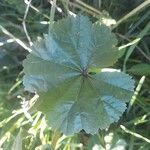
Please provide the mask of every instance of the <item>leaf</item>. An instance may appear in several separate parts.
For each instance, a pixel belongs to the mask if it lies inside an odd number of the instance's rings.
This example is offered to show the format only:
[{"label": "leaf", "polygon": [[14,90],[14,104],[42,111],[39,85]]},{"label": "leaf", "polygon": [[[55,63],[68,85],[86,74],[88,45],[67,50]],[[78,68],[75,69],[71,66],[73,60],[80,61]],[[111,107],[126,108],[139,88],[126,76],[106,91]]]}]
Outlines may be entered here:
[{"label": "leaf", "polygon": [[19,133],[17,135],[16,140],[15,138],[14,142],[12,146],[12,150],[22,150],[22,129],[20,129]]},{"label": "leaf", "polygon": [[138,64],[133,66],[127,71],[131,73],[132,73],[136,75],[148,75],[146,76],[150,75],[150,64]]},{"label": "leaf", "polygon": [[[115,46],[117,42],[115,35],[111,33],[110,29],[102,24],[92,24],[87,17],[79,15],[75,17],[69,17],[54,23],[52,30],[48,35],[45,35],[43,40],[39,41],[32,47],[33,51],[29,54],[23,63],[25,75],[23,81],[26,90],[33,92],[37,92],[39,94],[40,98],[35,104],[34,108],[38,110],[42,111],[46,114],[49,123],[53,129],[56,128],[60,129],[65,134],[71,134],[76,133],[83,129],[88,133],[94,134],[97,133],[99,128],[102,129],[108,128],[110,124],[117,121],[126,108],[125,102],[129,101],[133,93],[134,82],[131,77],[114,69],[104,69],[102,68],[111,66],[117,59],[118,50]],[[101,68],[101,71],[97,71],[96,73],[91,73],[92,68]]]}]

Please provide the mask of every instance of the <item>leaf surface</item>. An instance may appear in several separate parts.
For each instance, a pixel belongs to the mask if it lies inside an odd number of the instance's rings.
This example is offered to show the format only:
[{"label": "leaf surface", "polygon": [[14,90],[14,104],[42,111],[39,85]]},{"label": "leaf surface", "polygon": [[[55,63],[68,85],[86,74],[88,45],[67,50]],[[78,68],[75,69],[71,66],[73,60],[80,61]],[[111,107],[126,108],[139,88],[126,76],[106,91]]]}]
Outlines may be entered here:
[{"label": "leaf surface", "polygon": [[129,72],[136,75],[144,75],[149,76],[150,74],[150,64],[146,64],[142,63],[141,64],[137,64],[131,67],[128,71]]},{"label": "leaf surface", "polygon": [[[102,69],[111,66],[117,59],[118,51],[115,46],[117,42],[115,36],[111,32],[109,28],[101,24],[92,24],[87,17],[79,15],[75,17],[69,17],[54,23],[53,27],[50,33],[44,36],[44,39],[38,42],[32,47],[33,51],[29,54],[23,64],[25,75],[23,81],[26,90],[33,92],[37,92],[39,94],[40,98],[35,104],[34,108],[43,112],[47,115],[48,121],[52,128],[59,128],[64,134],[71,134],[79,132],[83,129],[88,133],[94,134],[98,132],[98,129],[103,129],[108,128],[111,123],[116,122],[125,110],[126,106],[125,102],[129,101],[133,93],[134,82],[129,75],[119,72],[114,69]],[[97,70],[98,67],[102,71],[90,74],[90,70]]]}]

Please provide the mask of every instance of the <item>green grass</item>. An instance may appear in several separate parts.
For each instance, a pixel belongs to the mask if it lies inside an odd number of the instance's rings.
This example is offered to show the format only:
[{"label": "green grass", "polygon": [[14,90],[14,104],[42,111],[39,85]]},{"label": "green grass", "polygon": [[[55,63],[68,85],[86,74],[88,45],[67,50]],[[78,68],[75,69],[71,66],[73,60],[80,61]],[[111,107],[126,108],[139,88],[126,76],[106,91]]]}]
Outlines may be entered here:
[{"label": "green grass", "polygon": [[[132,3],[125,0],[95,0],[73,1],[57,0],[57,8],[51,9],[51,5],[46,0],[32,1],[29,8],[23,1],[11,0],[5,0],[0,2],[0,82],[0,148],[6,150],[16,149],[21,150],[21,146],[23,150],[43,149],[76,150],[99,150],[106,149],[110,146],[110,150],[120,145],[127,150],[150,150],[150,77],[150,49],[150,18],[150,13],[149,8],[150,4],[150,0],[132,0]],[[101,131],[96,135],[92,136],[87,134],[83,131],[78,134],[67,136],[63,135],[57,131],[53,131],[46,123],[45,117],[40,111],[30,115],[26,110],[21,108],[21,104],[26,101],[30,103],[30,99],[34,100],[33,94],[25,91],[22,84],[22,62],[23,60],[30,50],[31,41],[35,41],[38,36],[42,36],[43,33],[47,33],[49,29],[49,22],[55,20],[61,19],[67,15],[68,10],[74,13],[78,13],[79,12],[88,15],[94,22],[102,17],[116,19],[116,24],[112,26],[112,30],[116,35],[118,39],[118,46],[120,49],[120,60],[112,67],[118,68],[132,75],[136,82],[136,89],[133,97],[128,105],[128,108],[117,124],[112,124],[109,129]],[[21,25],[24,21],[25,26]],[[142,67],[138,65],[143,64]],[[61,8],[62,12],[59,11]]]}]

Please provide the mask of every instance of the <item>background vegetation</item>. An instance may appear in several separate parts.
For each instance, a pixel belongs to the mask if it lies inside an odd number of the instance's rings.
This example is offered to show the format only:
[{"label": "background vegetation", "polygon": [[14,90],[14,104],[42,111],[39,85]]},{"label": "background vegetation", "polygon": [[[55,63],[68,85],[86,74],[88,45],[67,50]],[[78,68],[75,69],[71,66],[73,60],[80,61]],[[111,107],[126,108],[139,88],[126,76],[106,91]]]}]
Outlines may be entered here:
[{"label": "background vegetation", "polygon": [[136,91],[129,104],[128,103],[128,108],[118,123],[112,124],[109,129],[99,132],[99,134],[92,136],[82,132],[71,136],[67,136],[60,134],[56,131],[52,131],[50,127],[46,123],[45,116],[40,112],[31,115],[27,113],[27,106],[32,98],[33,94],[26,92],[22,84],[22,79],[23,75],[22,70],[22,62],[28,53],[29,47],[36,38],[48,32],[49,17],[52,1],[44,0],[0,0],[0,149],[9,150],[34,150],[32,149],[41,150],[57,149],[64,150],[85,150],[101,150],[105,149],[116,150],[121,150],[125,149],[130,150],[150,150],[150,77],[150,6],[150,0],[86,0],[82,1],[78,0],[58,0],[55,15],[55,20],[61,19],[67,15],[68,10],[73,13],[77,13],[79,12],[87,15],[94,21],[100,20],[103,16],[105,22],[113,24],[111,27],[118,39],[118,45],[120,52],[120,60],[112,67],[120,69],[132,75],[136,82]]}]

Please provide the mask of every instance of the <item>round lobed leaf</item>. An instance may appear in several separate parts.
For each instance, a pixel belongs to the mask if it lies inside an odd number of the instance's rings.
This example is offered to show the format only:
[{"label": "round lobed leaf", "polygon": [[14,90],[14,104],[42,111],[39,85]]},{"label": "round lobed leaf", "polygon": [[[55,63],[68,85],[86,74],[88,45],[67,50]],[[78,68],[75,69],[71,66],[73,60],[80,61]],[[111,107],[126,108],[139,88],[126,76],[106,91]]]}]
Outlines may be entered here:
[{"label": "round lobed leaf", "polygon": [[[98,129],[103,129],[108,128],[111,123],[116,122],[125,110],[127,105],[125,103],[129,101],[133,93],[134,85],[134,80],[127,74],[119,72],[114,69],[102,69],[111,66],[117,59],[118,51],[115,46],[117,41],[113,33],[111,33],[110,29],[104,25],[95,23],[93,25],[88,18],[81,15],[75,17],[71,16],[67,18],[54,23],[50,33],[44,36],[44,39],[38,42],[32,47],[33,51],[26,58],[23,63],[25,76],[24,75],[23,82],[26,90],[38,93],[40,97],[33,107],[45,113],[52,128],[58,128],[65,134],[71,134],[79,132],[83,129],[88,133],[94,134],[98,132]],[[90,72],[93,68],[101,68],[101,72],[91,73]]]}]

